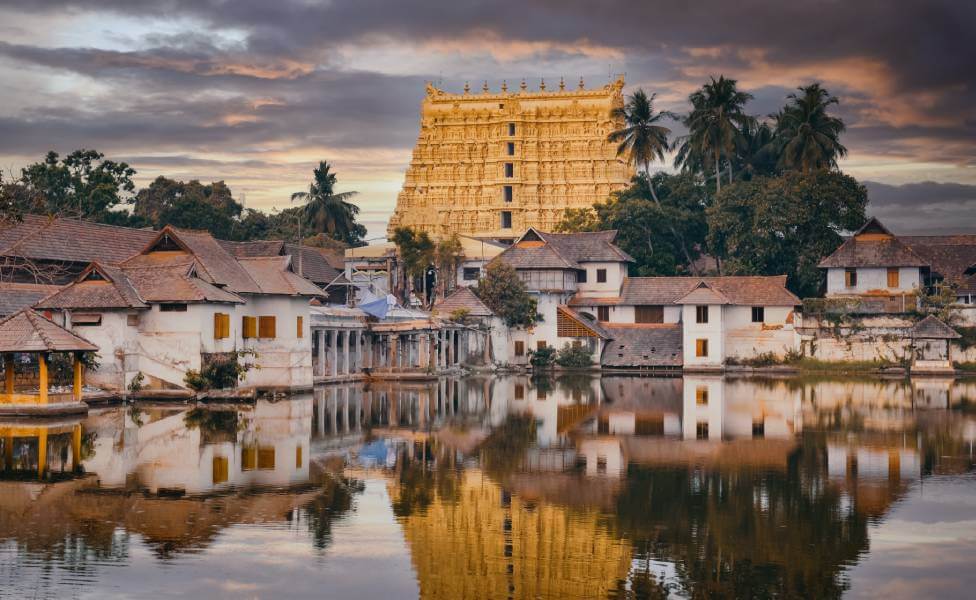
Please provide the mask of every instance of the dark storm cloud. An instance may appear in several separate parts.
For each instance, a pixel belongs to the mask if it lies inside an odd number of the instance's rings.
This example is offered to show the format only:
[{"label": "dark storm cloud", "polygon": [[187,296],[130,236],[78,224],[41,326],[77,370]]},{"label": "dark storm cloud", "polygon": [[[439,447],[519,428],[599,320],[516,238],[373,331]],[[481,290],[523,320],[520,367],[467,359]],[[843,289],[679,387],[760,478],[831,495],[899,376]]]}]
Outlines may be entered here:
[{"label": "dark storm cloud", "polygon": [[949,183],[938,183],[929,181],[895,186],[871,181],[865,182],[869,197],[869,213],[880,218],[894,233],[913,234],[976,233],[976,185]]}]

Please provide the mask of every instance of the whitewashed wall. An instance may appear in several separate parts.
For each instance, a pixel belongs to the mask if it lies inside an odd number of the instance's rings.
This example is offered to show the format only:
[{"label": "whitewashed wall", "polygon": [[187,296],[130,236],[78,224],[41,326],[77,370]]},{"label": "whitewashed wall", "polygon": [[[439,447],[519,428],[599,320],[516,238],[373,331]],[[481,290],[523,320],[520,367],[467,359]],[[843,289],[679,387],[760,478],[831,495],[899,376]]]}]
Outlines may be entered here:
[{"label": "whitewashed wall", "polygon": [[921,270],[917,267],[901,267],[899,271],[899,287],[890,289],[887,285],[887,268],[857,268],[857,285],[852,288],[845,287],[845,268],[831,268],[827,270],[827,296],[838,295],[860,294],[880,290],[895,293],[909,292],[922,286]]},{"label": "whitewashed wall", "polygon": [[[587,274],[587,281],[578,285],[579,295],[591,297],[614,297],[618,295],[627,272],[627,263],[615,262],[587,262],[581,264]],[[605,269],[607,273],[607,281],[603,283],[597,282],[597,273],[598,269]]]},{"label": "whitewashed wall", "polygon": [[[722,365],[725,357],[724,342],[724,317],[721,305],[709,305],[709,323],[700,324],[696,322],[696,305],[683,305],[682,310],[683,334],[683,363],[685,368],[698,366],[707,367],[717,367]],[[696,357],[696,343],[697,339],[708,339],[708,357]]]}]

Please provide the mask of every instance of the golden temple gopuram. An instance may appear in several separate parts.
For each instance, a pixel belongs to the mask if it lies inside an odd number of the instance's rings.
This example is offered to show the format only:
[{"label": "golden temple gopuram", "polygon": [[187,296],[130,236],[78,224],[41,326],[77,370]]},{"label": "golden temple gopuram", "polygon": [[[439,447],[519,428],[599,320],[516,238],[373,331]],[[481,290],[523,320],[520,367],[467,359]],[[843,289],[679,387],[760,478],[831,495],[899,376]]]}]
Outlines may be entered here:
[{"label": "golden temple gopuram", "polygon": [[589,207],[628,185],[634,170],[616,155],[616,145],[607,141],[607,135],[620,125],[611,119],[612,108],[623,105],[623,77],[598,89],[585,89],[582,78],[577,89],[568,89],[562,79],[555,90],[547,91],[544,80],[537,91],[529,91],[524,81],[518,91],[509,91],[504,82],[500,93],[491,93],[486,83],[480,93],[472,93],[466,84],[463,94],[450,94],[429,84],[422,104],[420,133],[388,231],[404,226],[438,235],[457,233],[493,239],[513,239],[532,226],[550,231],[562,218],[565,209]]}]

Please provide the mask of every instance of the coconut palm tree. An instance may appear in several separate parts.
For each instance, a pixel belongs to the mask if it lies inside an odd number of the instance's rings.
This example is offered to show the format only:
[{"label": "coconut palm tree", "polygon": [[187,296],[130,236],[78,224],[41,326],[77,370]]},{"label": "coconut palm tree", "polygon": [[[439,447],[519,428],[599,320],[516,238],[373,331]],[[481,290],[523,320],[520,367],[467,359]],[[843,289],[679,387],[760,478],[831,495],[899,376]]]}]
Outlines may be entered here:
[{"label": "coconut palm tree", "polygon": [[[669,138],[672,129],[659,124],[665,118],[677,119],[676,115],[667,111],[655,111],[653,105],[656,94],[647,95],[643,89],[638,89],[623,106],[614,108],[611,115],[614,120],[622,123],[623,127],[608,134],[608,141],[618,143],[617,156],[625,156],[631,165],[642,167],[644,177],[655,205],[660,209],[661,205],[649,169],[650,164],[656,160],[664,161],[664,153],[670,149]],[[682,236],[669,223],[669,230],[682,249],[688,266],[694,270],[695,266]]]},{"label": "coconut palm tree", "polygon": [[[656,94],[647,95],[643,89],[638,89],[627,101],[624,105],[614,108],[611,115],[614,120],[622,123],[623,127],[610,133],[607,139],[611,142],[618,143],[617,156],[625,156],[628,162],[636,167],[641,166],[650,183],[649,165],[656,160],[664,161],[664,152],[669,150],[669,137],[672,130],[659,124],[664,118],[677,118],[674,114],[667,111],[655,111],[653,105]],[[658,199],[652,183],[649,188],[656,204]]]},{"label": "coconut palm tree", "polygon": [[680,139],[674,165],[689,171],[715,170],[716,194],[721,191],[721,172],[724,160],[728,167],[729,181],[732,177],[732,159],[741,130],[751,124],[754,119],[743,112],[744,106],[754,96],[738,90],[736,80],[720,77],[716,80],[713,76],[710,81],[689,96],[693,110],[682,120],[689,133]]},{"label": "coconut palm tree", "polygon": [[774,130],[769,123],[755,120],[742,129],[736,145],[736,152],[734,166],[737,172],[737,177],[744,180],[749,180],[756,176],[776,174],[778,158],[778,149],[775,141]]},{"label": "coconut palm tree", "polygon": [[366,232],[365,227],[355,222],[360,208],[347,200],[358,193],[356,192],[335,193],[334,189],[337,179],[330,166],[326,161],[321,161],[313,173],[313,180],[307,192],[296,192],[291,195],[291,200],[304,202],[303,215],[304,224],[315,232],[325,233],[335,239],[354,245],[360,244]]},{"label": "coconut palm tree", "polygon": [[838,157],[846,156],[847,150],[839,141],[840,134],[846,129],[841,119],[829,115],[827,111],[830,105],[839,103],[838,99],[816,83],[798,88],[799,94],[793,93],[788,96],[788,104],[777,117],[776,136],[781,149],[780,166],[784,168],[799,170],[806,174],[814,170],[826,169],[836,167]]}]

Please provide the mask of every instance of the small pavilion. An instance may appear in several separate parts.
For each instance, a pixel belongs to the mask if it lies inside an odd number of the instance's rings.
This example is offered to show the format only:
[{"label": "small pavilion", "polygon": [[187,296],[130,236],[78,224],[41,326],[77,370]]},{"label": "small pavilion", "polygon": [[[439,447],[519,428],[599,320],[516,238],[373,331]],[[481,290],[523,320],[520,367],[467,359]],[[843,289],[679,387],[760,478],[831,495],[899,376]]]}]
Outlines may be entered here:
[{"label": "small pavilion", "polygon": [[[98,351],[96,346],[30,309],[24,309],[0,321],[0,351],[4,369],[4,388],[0,398],[0,414],[11,415],[38,415],[82,412],[86,409],[82,399],[84,368],[81,358],[83,353]],[[73,384],[71,393],[49,394],[49,362],[51,353],[66,353],[72,355]],[[36,355],[38,368],[36,392],[19,393],[14,357],[18,354]],[[25,377],[23,382],[33,387],[34,377]]]}]

